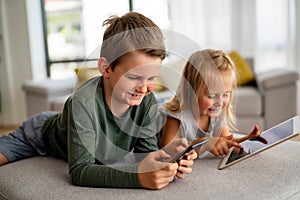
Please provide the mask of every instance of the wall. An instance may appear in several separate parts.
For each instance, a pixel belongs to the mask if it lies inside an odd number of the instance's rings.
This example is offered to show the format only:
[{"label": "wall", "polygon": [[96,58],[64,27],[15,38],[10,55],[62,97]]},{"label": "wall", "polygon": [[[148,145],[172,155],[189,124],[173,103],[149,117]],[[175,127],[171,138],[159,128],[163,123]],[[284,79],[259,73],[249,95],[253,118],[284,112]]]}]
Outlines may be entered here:
[{"label": "wall", "polygon": [[[38,37],[34,38],[29,38],[28,20],[27,15],[28,5],[32,6],[36,6],[36,0],[0,0],[0,22],[2,39],[0,44],[2,61],[0,64],[0,85],[2,108],[0,115],[0,126],[8,126],[20,124],[26,117],[26,113],[24,92],[22,90],[22,85],[25,80],[31,79],[34,77],[32,72],[33,64],[37,65],[42,62],[40,59],[36,59],[34,63],[31,62],[32,58],[31,56],[42,57],[30,53],[30,51],[37,52],[34,47],[30,43],[30,39],[37,41]],[[40,33],[42,29],[36,28],[35,31]],[[30,13],[35,13],[36,10],[31,9]],[[45,65],[40,66],[44,71]],[[37,72],[43,74],[40,70]],[[32,15],[31,18],[35,18]]]},{"label": "wall", "polygon": [[[300,81],[298,81],[297,88],[298,86],[297,97],[297,103],[298,101],[297,110],[297,114],[300,115]],[[300,74],[300,69],[299,72]]]},{"label": "wall", "polygon": [[[295,49],[294,53],[295,61],[296,68],[299,72],[300,73],[300,40],[300,7],[300,3],[299,1],[295,1],[296,11],[295,9],[296,19],[296,32],[295,34],[297,35],[295,43]],[[298,106],[298,113],[300,116],[300,81],[298,81],[298,100],[297,98]]]}]

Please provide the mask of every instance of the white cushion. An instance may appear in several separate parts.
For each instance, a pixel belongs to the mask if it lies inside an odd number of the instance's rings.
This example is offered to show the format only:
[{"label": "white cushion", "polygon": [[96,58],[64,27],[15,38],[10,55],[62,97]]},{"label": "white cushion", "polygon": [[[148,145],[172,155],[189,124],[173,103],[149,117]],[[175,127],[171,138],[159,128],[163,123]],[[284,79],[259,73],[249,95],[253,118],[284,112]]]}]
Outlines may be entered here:
[{"label": "white cushion", "polygon": [[249,116],[256,115],[262,115],[263,113],[263,108],[262,97],[256,87],[248,86],[243,86],[234,91],[234,104],[236,104],[236,115],[239,116],[245,115]]}]

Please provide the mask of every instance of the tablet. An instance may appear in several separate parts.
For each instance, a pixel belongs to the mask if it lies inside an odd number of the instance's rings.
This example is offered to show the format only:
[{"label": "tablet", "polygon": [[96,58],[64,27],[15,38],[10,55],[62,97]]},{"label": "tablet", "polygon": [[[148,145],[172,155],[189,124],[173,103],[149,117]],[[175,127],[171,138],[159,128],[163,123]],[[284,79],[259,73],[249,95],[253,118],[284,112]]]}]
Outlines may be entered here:
[{"label": "tablet", "polygon": [[300,115],[299,115],[281,123],[261,133],[261,137],[263,137],[267,141],[267,145],[259,141],[251,140],[247,140],[239,144],[244,148],[240,149],[235,147],[230,148],[229,153],[224,157],[219,166],[219,169],[223,169],[233,165],[234,164],[246,159],[263,151],[270,148],[299,134],[300,130]]}]

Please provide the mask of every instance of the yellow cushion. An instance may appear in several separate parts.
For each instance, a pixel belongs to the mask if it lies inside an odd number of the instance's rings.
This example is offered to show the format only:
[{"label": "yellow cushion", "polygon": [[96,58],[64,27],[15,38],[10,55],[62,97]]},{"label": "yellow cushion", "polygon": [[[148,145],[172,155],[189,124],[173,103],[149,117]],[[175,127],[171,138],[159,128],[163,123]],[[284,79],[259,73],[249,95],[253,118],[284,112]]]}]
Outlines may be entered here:
[{"label": "yellow cushion", "polygon": [[236,51],[231,51],[230,53],[229,51],[229,55],[232,59],[236,67],[237,75],[237,85],[239,86],[246,85],[246,84],[251,82],[255,80],[254,75],[246,60]]},{"label": "yellow cushion", "polygon": [[84,82],[89,79],[94,77],[99,76],[101,75],[98,69],[98,67],[89,67],[85,68],[75,68],[75,70],[77,77],[77,81],[76,88],[77,88]]},{"label": "yellow cushion", "polygon": [[154,91],[158,91],[156,92],[161,91],[162,91],[166,89],[163,84],[160,78],[161,77],[157,77],[155,81],[155,84]]}]

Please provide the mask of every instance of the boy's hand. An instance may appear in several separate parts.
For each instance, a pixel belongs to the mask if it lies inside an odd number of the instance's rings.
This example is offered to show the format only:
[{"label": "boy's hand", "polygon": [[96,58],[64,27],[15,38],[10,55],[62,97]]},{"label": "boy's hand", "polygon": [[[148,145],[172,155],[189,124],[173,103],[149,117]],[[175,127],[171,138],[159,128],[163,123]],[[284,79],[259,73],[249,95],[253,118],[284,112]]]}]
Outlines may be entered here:
[{"label": "boy's hand", "polygon": [[184,178],[184,174],[191,174],[192,172],[192,168],[194,161],[197,157],[197,155],[196,151],[192,150],[178,162],[179,166],[177,171],[176,176],[181,179],[182,178]]},{"label": "boy's hand", "polygon": [[164,149],[163,150],[172,157],[176,155],[182,151],[186,148],[188,147],[188,143],[186,139],[184,138],[177,138],[175,139],[166,146],[162,148]]},{"label": "boy's hand", "polygon": [[208,141],[205,145],[206,149],[209,149],[211,153],[215,155],[216,156],[221,156],[225,155],[229,153],[229,149],[234,146],[234,147],[241,148],[243,147],[236,142],[229,140],[226,139],[221,137],[210,137],[212,138],[208,138]]},{"label": "boy's hand", "polygon": [[165,187],[171,182],[173,181],[175,175],[176,175],[178,167],[178,164],[176,163],[161,162],[160,160],[167,159],[171,158],[170,157],[167,153],[161,150],[160,151],[154,152],[149,153],[141,162],[138,167],[138,176],[140,183],[144,188],[153,189],[161,189]]}]

